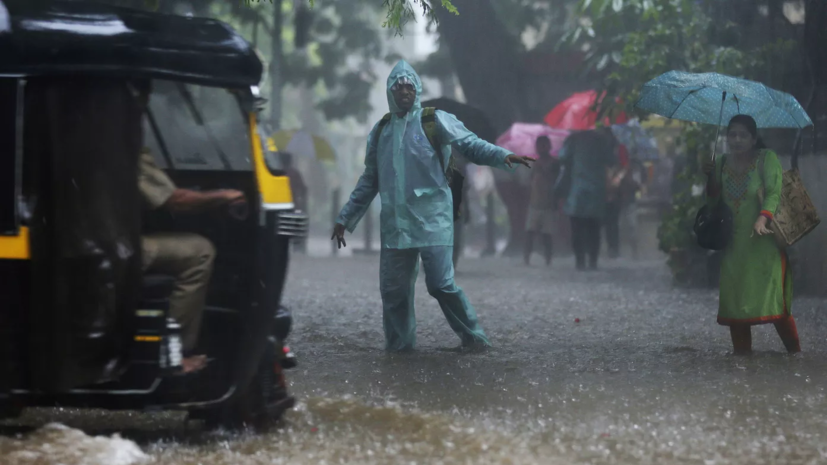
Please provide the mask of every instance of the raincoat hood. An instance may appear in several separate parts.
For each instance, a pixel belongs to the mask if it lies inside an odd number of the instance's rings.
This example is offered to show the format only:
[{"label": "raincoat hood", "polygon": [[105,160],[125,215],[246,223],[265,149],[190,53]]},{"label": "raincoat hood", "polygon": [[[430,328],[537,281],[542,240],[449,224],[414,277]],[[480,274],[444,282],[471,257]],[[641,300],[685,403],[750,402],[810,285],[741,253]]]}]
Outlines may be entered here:
[{"label": "raincoat hood", "polygon": [[388,77],[386,88],[387,98],[390,112],[395,114],[401,111],[396,104],[391,88],[399,78],[406,77],[415,85],[416,97],[410,111],[414,111],[421,108],[421,104],[422,84],[419,76],[413,68],[404,60],[400,60],[395,66]]}]

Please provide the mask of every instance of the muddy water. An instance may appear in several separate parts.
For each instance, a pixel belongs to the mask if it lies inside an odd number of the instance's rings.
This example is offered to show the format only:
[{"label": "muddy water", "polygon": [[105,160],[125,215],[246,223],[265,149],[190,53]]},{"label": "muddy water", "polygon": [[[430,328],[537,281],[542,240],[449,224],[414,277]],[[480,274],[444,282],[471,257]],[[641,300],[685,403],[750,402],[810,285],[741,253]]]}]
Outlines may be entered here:
[{"label": "muddy water", "polygon": [[[495,348],[487,353],[462,353],[452,349],[458,342],[424,288],[417,288],[418,350],[413,354],[391,355],[384,353],[375,258],[301,259],[294,262],[286,301],[293,307],[296,323],[291,343],[300,358],[300,368],[289,372],[293,392],[303,401],[279,429],[263,435],[201,432],[196,423],[185,428],[182,415],[31,410],[19,424],[41,428],[34,433],[0,438],[0,464],[298,464],[318,463],[573,464],[626,464],[771,465],[827,463],[827,306],[823,300],[798,299],[794,308],[805,353],[789,356],[771,326],[754,328],[754,356],[732,357],[728,332],[715,324],[716,294],[708,291],[681,291],[672,289],[662,263],[607,263],[603,271],[585,275],[574,273],[569,262],[556,263],[552,269],[520,267],[505,261],[466,261],[458,280],[474,303]],[[43,426],[55,421],[68,427]]]},{"label": "muddy water", "polygon": [[[118,434],[93,436],[101,425],[96,416],[112,416],[106,412],[54,411],[29,412],[23,422],[37,422],[44,418],[60,419],[64,423],[50,423],[29,434],[0,439],[0,463],[7,465],[67,465],[200,464],[243,465],[264,464],[353,463],[376,464],[399,463],[439,464],[444,463],[568,463],[557,458],[542,460],[538,454],[541,447],[534,438],[512,434],[489,422],[472,422],[446,415],[424,413],[394,405],[370,406],[351,398],[329,399],[316,398],[300,404],[281,426],[268,434],[189,431],[182,431],[183,418],[177,415],[118,415],[117,422],[133,440],[124,439]],[[86,429],[90,435],[64,424]]]}]

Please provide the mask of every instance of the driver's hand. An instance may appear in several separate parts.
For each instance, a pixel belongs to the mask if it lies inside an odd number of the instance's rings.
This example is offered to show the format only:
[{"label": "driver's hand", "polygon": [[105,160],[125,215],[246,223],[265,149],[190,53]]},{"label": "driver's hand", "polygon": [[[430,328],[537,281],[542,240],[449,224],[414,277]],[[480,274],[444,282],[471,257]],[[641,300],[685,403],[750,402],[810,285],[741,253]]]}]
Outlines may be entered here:
[{"label": "driver's hand", "polygon": [[238,190],[232,189],[226,189],[220,191],[222,197],[227,203],[231,204],[240,201],[246,201],[245,198],[244,193]]},{"label": "driver's hand", "polygon": [[536,161],[532,158],[527,156],[518,156],[513,154],[507,156],[505,160],[505,164],[510,168],[512,168],[514,164],[519,164],[528,167],[530,170],[531,166],[530,163]]},{"label": "driver's hand", "polygon": [[338,244],[338,248],[341,249],[343,246],[346,247],[346,242],[344,237],[345,233],[345,226],[341,224],[337,223],[334,225],[333,234],[330,240],[336,240]]}]

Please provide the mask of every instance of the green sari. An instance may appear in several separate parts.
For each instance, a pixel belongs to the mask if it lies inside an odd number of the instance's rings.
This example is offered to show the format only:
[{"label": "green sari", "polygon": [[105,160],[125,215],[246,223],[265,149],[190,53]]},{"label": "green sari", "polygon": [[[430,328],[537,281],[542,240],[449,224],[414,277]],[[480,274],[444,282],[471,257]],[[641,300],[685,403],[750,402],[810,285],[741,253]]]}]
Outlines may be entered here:
[{"label": "green sari", "polygon": [[[786,253],[778,248],[772,235],[759,236],[752,231],[755,223],[761,214],[771,220],[780,200],[783,170],[777,155],[769,150],[761,150],[758,157],[765,157],[762,174],[756,157],[744,172],[738,172],[725,155],[717,159],[715,174],[720,181],[708,194],[708,203],[713,204],[722,199],[733,211],[733,236],[729,245],[723,252],[721,268],[719,310],[717,320],[720,325],[745,324],[749,325],[776,322],[791,315],[792,279]],[[763,203],[759,199],[760,189],[764,189]]]}]

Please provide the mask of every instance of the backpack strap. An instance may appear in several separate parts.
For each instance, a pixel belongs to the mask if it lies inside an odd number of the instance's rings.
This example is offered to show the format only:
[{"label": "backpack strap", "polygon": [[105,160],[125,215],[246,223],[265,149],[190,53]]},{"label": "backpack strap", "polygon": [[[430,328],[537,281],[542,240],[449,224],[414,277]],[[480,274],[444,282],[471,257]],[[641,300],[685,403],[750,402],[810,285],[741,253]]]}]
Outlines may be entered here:
[{"label": "backpack strap", "polygon": [[421,119],[421,123],[426,136],[430,144],[435,151],[443,172],[448,177],[449,175],[445,165],[442,150],[442,146],[439,139],[437,128],[436,115],[435,117],[436,108],[432,107],[427,107],[422,109]]},{"label": "backpack strap", "polygon": [[379,136],[380,136],[384,128],[390,121],[392,116],[391,113],[386,113],[379,122],[374,132],[372,143],[375,150],[378,146]]}]

